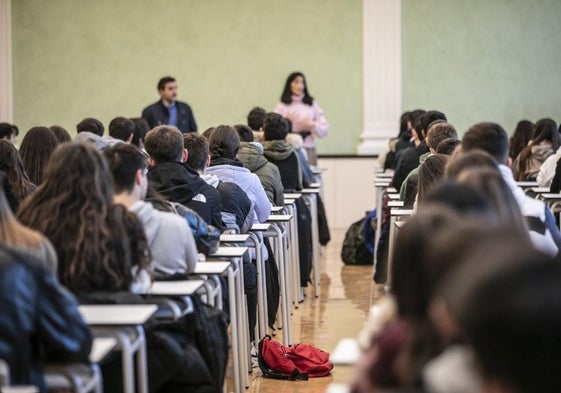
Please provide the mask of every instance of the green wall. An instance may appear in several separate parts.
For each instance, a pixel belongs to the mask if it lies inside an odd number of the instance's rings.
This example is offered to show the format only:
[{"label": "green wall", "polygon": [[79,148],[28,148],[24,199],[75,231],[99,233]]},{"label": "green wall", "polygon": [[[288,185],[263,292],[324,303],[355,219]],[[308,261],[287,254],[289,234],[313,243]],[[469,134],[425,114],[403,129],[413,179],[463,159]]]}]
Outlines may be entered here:
[{"label": "green wall", "polygon": [[403,108],[441,109],[461,133],[475,123],[482,121],[497,121],[511,132],[519,119],[526,118],[535,121],[543,117],[551,117],[561,122],[561,0],[403,0],[403,58]]},{"label": "green wall", "polygon": [[[271,110],[279,98],[286,76],[293,70],[301,70],[307,75],[310,90],[324,109],[331,124],[330,135],[318,145],[322,154],[350,154],[355,153],[362,127],[362,0],[96,0],[12,0],[15,121],[23,131],[34,125],[59,124],[74,132],[75,123],[87,116],[99,117],[106,125],[115,116],[139,116],[143,107],[157,100],[155,84],[161,75],[170,74],[179,79],[179,97],[192,105],[201,131],[213,125],[245,122],[245,115],[255,104]],[[535,120],[548,115],[561,122],[561,22],[561,0],[402,0],[403,109],[442,109],[462,134],[471,124],[484,120],[497,121],[510,131],[520,118]]]},{"label": "green wall", "polygon": [[107,125],[114,116],[138,117],[145,106],[157,100],[156,84],[159,77],[170,74],[178,80],[179,98],[188,102],[193,108],[200,130],[220,124],[244,123],[248,110],[257,105],[272,110],[279,98],[286,78],[291,71],[300,70],[307,75],[309,89],[323,108],[331,125],[330,135],[320,143],[321,153],[355,153],[362,125],[362,0],[168,0],[164,1],[144,0],[12,0],[15,120],[22,130],[37,125],[59,124],[74,132],[75,124],[85,117],[97,117]]}]

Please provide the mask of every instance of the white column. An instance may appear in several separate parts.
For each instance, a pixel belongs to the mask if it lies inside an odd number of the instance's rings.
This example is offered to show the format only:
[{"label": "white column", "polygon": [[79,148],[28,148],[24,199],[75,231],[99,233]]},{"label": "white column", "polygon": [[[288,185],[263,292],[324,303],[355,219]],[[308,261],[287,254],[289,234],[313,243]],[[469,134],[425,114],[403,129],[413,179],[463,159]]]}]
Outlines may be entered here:
[{"label": "white column", "polygon": [[361,135],[362,142],[358,147],[358,155],[364,155],[378,154],[385,149],[387,139],[397,136],[399,129],[399,118],[401,114],[401,0],[363,0],[363,56],[364,116],[363,131]]},{"label": "white column", "polygon": [[11,23],[11,0],[0,0],[0,122],[13,122],[13,92],[12,69],[12,46]]}]

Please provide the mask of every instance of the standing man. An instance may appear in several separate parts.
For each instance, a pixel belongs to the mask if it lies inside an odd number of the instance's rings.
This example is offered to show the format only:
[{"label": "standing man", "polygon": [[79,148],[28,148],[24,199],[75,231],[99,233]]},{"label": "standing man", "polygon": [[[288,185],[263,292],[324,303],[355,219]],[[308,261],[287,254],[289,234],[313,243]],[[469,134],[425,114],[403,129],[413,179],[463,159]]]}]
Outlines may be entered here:
[{"label": "standing man", "polygon": [[197,132],[197,126],[191,108],[187,103],[176,101],[177,91],[177,85],[176,81],[173,77],[167,76],[160,79],[157,87],[161,100],[144,109],[142,113],[142,118],[146,119],[151,128],[161,125],[172,125],[177,127],[182,133],[193,132]]}]

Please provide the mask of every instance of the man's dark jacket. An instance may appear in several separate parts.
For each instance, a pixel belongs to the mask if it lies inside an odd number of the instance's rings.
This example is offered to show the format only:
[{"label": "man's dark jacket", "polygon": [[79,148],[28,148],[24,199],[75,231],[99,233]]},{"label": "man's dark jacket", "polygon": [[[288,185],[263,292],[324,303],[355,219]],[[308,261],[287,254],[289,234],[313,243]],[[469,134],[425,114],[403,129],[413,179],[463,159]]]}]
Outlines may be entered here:
[{"label": "man's dark jacket", "polygon": [[209,185],[200,177],[198,173],[190,168],[186,164],[179,162],[163,162],[149,169],[148,174],[149,185],[171,201],[180,203],[192,209],[196,212],[208,223],[222,230],[221,207],[219,193],[215,188]]},{"label": "man's dark jacket", "polygon": [[[160,125],[165,125],[169,124],[169,109],[165,106],[161,100],[144,109],[142,113],[142,118],[146,119],[150,127],[153,128]],[[177,115],[177,127],[182,133],[195,132],[197,131],[197,126],[190,106],[184,102],[176,101]]]}]

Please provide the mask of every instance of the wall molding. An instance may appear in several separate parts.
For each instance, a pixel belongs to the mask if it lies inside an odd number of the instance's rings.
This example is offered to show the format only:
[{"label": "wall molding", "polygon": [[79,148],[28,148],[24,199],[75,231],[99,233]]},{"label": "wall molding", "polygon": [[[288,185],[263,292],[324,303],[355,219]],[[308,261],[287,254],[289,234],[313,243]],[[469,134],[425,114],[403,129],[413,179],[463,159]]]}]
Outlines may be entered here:
[{"label": "wall molding", "polygon": [[13,123],[13,83],[12,60],[12,33],[11,10],[11,0],[0,0],[0,122],[6,122]]},{"label": "wall molding", "polygon": [[358,148],[358,155],[369,155],[378,154],[384,150],[387,144],[387,139],[397,136],[401,111],[401,0],[363,0],[363,128],[361,136],[362,141]]}]

